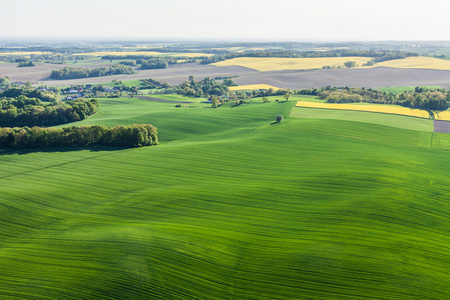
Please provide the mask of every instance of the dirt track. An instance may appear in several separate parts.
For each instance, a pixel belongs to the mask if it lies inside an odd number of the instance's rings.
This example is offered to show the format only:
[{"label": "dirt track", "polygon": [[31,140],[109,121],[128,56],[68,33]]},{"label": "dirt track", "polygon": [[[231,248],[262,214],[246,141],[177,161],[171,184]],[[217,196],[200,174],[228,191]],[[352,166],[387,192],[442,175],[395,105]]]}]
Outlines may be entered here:
[{"label": "dirt track", "polygon": [[[283,88],[297,89],[330,86],[373,87],[400,86],[435,85],[450,88],[450,71],[418,69],[399,69],[382,67],[370,69],[343,69],[321,70],[289,70],[261,72],[246,68],[237,66],[218,67],[191,63],[172,66],[168,69],[152,70],[136,70],[138,74],[67,80],[51,80],[49,76],[52,69],[60,69],[66,65],[39,64],[35,67],[25,68],[17,68],[16,64],[0,64],[0,76],[10,76],[12,81],[30,81],[37,82],[51,86],[65,86],[73,84],[94,83],[110,82],[114,79],[121,80],[146,79],[151,78],[163,82],[167,82],[171,84],[179,84],[187,80],[189,75],[193,75],[197,80],[206,77],[240,76],[232,79],[239,84],[267,84]],[[96,66],[90,64],[90,68]]]}]

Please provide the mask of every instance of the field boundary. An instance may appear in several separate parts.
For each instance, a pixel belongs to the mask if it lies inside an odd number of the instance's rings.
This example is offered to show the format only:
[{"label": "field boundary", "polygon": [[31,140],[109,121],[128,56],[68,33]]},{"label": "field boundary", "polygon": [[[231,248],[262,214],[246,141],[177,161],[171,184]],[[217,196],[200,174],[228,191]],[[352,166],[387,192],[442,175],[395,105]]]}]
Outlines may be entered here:
[{"label": "field boundary", "polygon": [[[331,109],[339,110],[358,111],[377,113],[381,113],[404,116],[413,117],[424,119],[432,119],[430,114],[428,111],[417,109],[413,109],[402,107],[397,107],[387,106],[382,109],[382,105],[367,105],[347,104],[325,103],[318,103],[314,102],[298,101],[295,107],[308,108]],[[389,111],[388,108],[396,109],[396,111]],[[413,112],[416,114],[409,113],[407,112]]]},{"label": "field boundary", "polygon": [[187,104],[194,103],[196,102],[188,101],[183,101],[169,100],[152,97],[142,96],[134,96],[134,98],[137,98],[142,100],[153,101],[159,102],[174,103],[182,103]]}]

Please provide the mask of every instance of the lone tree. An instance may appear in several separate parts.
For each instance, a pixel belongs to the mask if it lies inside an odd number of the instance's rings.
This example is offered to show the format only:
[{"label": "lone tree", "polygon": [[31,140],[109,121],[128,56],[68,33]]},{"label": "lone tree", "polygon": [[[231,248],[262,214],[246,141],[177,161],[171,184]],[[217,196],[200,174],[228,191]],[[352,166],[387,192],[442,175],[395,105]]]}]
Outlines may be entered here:
[{"label": "lone tree", "polygon": [[283,115],[277,115],[276,119],[276,123],[277,121],[278,123],[282,121],[283,119]]},{"label": "lone tree", "polygon": [[219,104],[219,99],[215,96],[214,95],[211,99],[212,106],[213,108],[217,108]]},{"label": "lone tree", "polygon": [[285,100],[288,101],[290,100],[288,99],[292,96],[292,92],[289,88],[284,95]]},{"label": "lone tree", "polygon": [[356,67],[356,65],[355,61],[348,61],[344,63],[344,65],[347,69],[348,68]]}]

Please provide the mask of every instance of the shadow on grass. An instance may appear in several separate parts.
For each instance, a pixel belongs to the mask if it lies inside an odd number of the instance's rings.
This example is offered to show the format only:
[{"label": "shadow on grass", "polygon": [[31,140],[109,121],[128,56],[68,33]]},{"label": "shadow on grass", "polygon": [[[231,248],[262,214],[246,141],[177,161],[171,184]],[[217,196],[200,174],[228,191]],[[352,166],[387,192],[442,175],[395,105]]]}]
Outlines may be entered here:
[{"label": "shadow on grass", "polygon": [[0,148],[0,156],[11,155],[24,155],[32,153],[44,153],[67,152],[71,152],[78,151],[87,150],[91,152],[100,152],[107,151],[111,152],[129,149],[134,149],[129,147],[109,146],[84,146],[86,147],[78,146],[73,147],[68,146],[64,147],[56,147],[34,148]]},{"label": "shadow on grass", "polygon": [[277,124],[282,122],[276,121],[273,122],[269,125],[272,125]]}]

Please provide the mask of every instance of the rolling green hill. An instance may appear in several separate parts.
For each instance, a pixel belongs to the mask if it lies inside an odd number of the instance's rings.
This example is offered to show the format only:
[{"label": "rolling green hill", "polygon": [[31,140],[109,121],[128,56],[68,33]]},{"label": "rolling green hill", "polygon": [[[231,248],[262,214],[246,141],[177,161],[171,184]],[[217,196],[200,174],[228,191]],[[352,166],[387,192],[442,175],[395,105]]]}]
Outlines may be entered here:
[{"label": "rolling green hill", "polygon": [[[176,109],[173,103],[161,103],[135,99],[101,99],[101,113],[79,124],[129,125],[135,123],[150,123],[158,127],[160,146],[134,149],[95,148],[76,151],[64,148],[35,151],[0,150],[0,298],[7,299],[446,299],[450,297],[450,238],[448,234],[450,210],[449,189],[450,138],[445,134],[432,134],[431,121],[397,116],[376,118],[377,114],[355,112],[338,114],[310,109],[292,108],[296,102],[256,104],[212,109],[198,103]],[[271,125],[278,113],[286,116],[292,115],[280,123]]]}]

